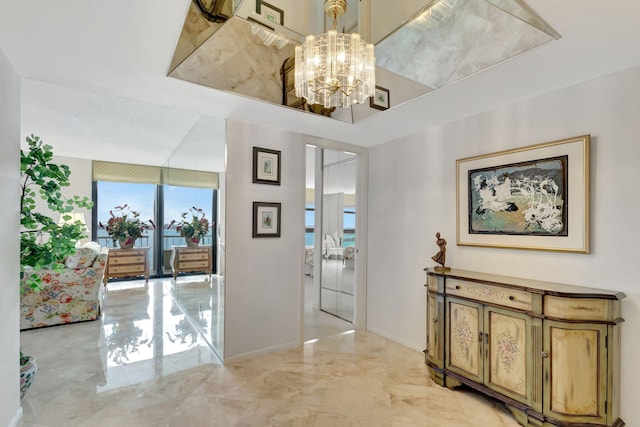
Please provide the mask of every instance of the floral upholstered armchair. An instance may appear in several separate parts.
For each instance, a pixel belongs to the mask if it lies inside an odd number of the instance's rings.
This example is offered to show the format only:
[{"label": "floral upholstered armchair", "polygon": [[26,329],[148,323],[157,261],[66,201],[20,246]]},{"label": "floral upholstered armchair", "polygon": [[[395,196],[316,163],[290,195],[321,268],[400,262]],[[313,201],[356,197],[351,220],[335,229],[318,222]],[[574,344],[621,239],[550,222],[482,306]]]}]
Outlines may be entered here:
[{"label": "floral upholstered armchair", "polygon": [[23,281],[21,285],[21,290],[20,330],[91,320],[95,320],[100,317],[104,292],[102,281],[108,256],[108,248],[102,248],[96,243],[90,243],[78,248],[75,254],[65,259],[65,268],[57,271],[45,269],[34,272],[42,279],[41,290],[33,290]]}]

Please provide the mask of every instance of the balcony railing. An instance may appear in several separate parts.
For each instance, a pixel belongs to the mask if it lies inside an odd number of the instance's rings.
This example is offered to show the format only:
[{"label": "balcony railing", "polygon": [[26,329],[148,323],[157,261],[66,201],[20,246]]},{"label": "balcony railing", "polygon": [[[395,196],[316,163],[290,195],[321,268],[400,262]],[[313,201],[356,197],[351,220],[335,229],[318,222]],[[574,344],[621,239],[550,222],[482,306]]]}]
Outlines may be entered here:
[{"label": "balcony railing", "polygon": [[[182,246],[186,245],[184,237],[180,236],[171,235],[169,236],[163,236],[163,249],[170,249],[174,246]],[[152,245],[153,241],[153,235],[144,235],[136,240],[134,247],[148,247]],[[110,236],[98,236],[97,241],[102,247],[113,248],[118,248],[117,243],[114,247],[114,243]],[[206,234],[200,243],[200,245],[209,246],[213,243],[213,234]]]}]

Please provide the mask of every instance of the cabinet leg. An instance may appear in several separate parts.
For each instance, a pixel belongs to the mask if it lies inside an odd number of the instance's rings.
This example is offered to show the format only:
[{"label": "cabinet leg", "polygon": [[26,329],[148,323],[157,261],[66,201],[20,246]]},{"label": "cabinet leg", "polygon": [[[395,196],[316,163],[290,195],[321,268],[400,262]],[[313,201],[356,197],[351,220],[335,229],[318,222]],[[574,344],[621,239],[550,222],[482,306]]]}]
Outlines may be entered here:
[{"label": "cabinet leg", "polygon": [[461,386],[463,384],[462,383],[455,379],[447,376],[448,377],[445,377],[444,385],[448,388],[452,390],[457,387]]},{"label": "cabinet leg", "polygon": [[525,427],[544,427],[544,422],[534,418],[529,417],[526,413],[516,408],[509,405],[505,404],[505,406],[512,414],[516,419],[519,424]]},{"label": "cabinet leg", "polygon": [[442,373],[435,370],[431,368],[428,368],[432,381],[440,386],[445,386],[444,377]]}]

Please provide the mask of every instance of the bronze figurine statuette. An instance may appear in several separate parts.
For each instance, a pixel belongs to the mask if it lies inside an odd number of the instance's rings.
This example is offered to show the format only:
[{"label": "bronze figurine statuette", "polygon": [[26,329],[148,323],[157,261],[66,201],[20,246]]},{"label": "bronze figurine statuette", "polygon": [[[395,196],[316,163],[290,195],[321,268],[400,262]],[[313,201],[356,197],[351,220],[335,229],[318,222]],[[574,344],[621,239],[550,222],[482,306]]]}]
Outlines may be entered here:
[{"label": "bronze figurine statuette", "polygon": [[433,269],[437,272],[446,272],[451,270],[450,268],[445,266],[446,254],[446,245],[447,243],[445,239],[441,237],[441,235],[438,231],[435,236],[436,236],[436,243],[439,249],[438,253],[431,257],[433,261],[441,265],[436,267]]}]

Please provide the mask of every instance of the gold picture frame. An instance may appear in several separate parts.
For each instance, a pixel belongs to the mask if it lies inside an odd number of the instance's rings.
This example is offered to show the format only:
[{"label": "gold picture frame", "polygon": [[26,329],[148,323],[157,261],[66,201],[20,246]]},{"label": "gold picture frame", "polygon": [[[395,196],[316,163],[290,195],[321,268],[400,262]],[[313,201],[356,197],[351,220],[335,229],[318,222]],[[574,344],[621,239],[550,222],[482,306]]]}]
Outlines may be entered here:
[{"label": "gold picture frame", "polygon": [[509,150],[456,160],[457,180],[457,245],[583,253],[589,253],[589,229],[590,134]]}]

